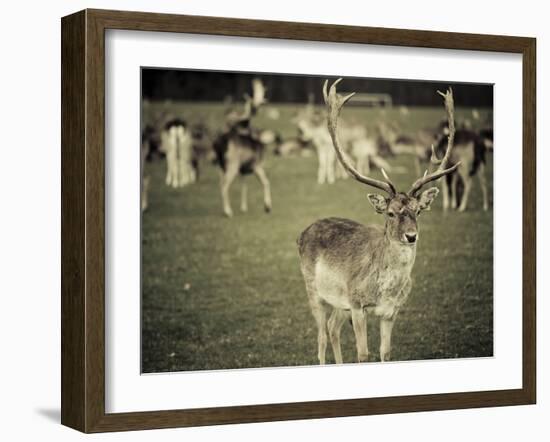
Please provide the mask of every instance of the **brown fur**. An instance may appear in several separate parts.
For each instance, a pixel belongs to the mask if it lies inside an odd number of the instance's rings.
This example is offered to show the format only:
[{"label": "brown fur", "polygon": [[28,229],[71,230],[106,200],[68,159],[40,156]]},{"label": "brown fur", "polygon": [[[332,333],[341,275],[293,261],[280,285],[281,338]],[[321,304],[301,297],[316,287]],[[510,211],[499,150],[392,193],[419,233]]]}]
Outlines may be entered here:
[{"label": "brown fur", "polygon": [[[251,121],[264,101],[264,94],[265,90],[260,80],[254,79],[253,83],[253,98],[246,97],[244,113],[232,112],[226,116],[226,126],[224,132],[218,136],[213,145],[221,172],[221,192],[224,214],[228,217],[232,217],[233,213],[229,197],[229,189],[236,176],[254,173],[262,185],[264,193],[264,207],[266,212],[270,212],[272,207],[270,184],[262,164],[263,155],[265,145],[261,138],[261,134],[251,126]],[[247,211],[247,190],[243,182],[241,200],[241,208],[243,212]]]},{"label": "brown fur", "polygon": [[446,153],[435,172],[417,179],[407,194],[398,192],[383,169],[384,182],[364,175],[355,169],[347,158],[338,139],[337,124],[341,108],[354,94],[343,96],[337,94],[336,86],[342,79],[338,79],[328,89],[328,79],[324,84],[323,93],[328,110],[328,128],[336,154],[344,169],[359,182],[384,191],[390,196],[386,198],[377,194],[369,194],[368,198],[376,212],[385,216],[384,228],[376,226],[364,226],[354,221],[338,218],[322,219],[312,224],[299,236],[298,243],[302,270],[311,309],[318,328],[318,356],[320,364],[324,364],[327,344],[327,330],[331,341],[336,363],[343,363],[340,342],[340,330],[349,312],[354,332],[359,363],[368,361],[367,312],[372,310],[380,319],[380,356],[382,361],[389,360],[393,325],[399,309],[406,300],[412,287],[411,274],[416,255],[416,244],[418,237],[417,217],[421,211],[428,209],[440,190],[434,187],[418,193],[424,185],[452,172],[454,168],[445,169],[448,157],[452,150],[454,130],[453,118],[454,108],[452,90],[443,95],[450,125],[450,135]]},{"label": "brown fur", "polygon": [[[412,288],[411,273],[416,255],[416,240],[418,236],[417,215],[423,210],[427,210],[438,192],[436,188],[430,188],[416,198],[400,193],[391,198],[385,198],[379,195],[369,195],[369,199],[377,212],[384,214],[385,226],[367,226],[351,220],[340,218],[327,218],[316,221],[303,231],[297,241],[301,264],[301,269],[305,282],[311,308],[319,329],[319,361],[324,364],[324,348],[326,344],[326,314],[331,313],[328,325],[337,362],[341,362],[339,336],[343,317],[354,312],[371,312],[381,318],[381,324],[390,329],[400,308],[405,302]],[[386,361],[389,357],[389,336],[381,344],[381,358]],[[359,361],[366,360],[366,343],[357,343]]]}]

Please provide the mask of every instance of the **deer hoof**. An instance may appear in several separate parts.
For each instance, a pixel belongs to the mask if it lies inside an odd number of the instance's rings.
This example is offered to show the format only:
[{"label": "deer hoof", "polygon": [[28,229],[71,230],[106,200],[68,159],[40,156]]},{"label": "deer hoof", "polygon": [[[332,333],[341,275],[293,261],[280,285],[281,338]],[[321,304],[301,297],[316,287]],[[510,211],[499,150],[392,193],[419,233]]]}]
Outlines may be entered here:
[{"label": "deer hoof", "polygon": [[265,204],[264,209],[266,213],[270,213],[272,209],[271,206],[267,205],[266,206]]}]

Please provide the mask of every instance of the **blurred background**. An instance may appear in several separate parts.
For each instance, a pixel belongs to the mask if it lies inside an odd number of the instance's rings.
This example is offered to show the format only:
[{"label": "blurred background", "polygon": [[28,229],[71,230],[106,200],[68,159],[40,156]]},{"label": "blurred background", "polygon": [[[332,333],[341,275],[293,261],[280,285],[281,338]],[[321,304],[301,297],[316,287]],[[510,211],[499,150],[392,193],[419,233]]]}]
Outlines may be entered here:
[{"label": "blurred background", "polygon": [[[321,89],[324,78],[302,75],[284,75],[281,82],[281,74],[251,73],[237,73],[229,72],[144,68],[142,72],[142,98],[154,101],[171,100],[220,102],[232,97],[238,100],[250,90],[252,78],[259,78],[267,88],[270,102],[277,103],[305,103],[313,95],[316,104],[322,104],[322,96]],[[390,95],[394,105],[421,106],[441,106],[441,100],[432,90],[445,88],[448,83],[386,79],[371,79],[346,77],[345,88],[351,91],[384,93]],[[456,95],[461,97],[461,106],[492,108],[493,102],[493,90],[490,84],[453,83],[453,88]]]},{"label": "blurred background", "polygon": [[[323,77],[294,75],[193,71],[143,68],[142,73],[142,345],[142,372],[310,365],[317,363],[317,329],[309,308],[297,252],[296,237],[319,217],[340,216],[367,224],[384,222],[367,201],[366,194],[374,191],[348,178],[331,155],[322,94]],[[380,180],[383,167],[402,192],[430,166],[431,144],[438,150],[446,145],[446,113],[438,90],[454,89],[456,130],[473,142],[453,151],[469,164],[465,176],[456,176],[454,188],[449,181],[447,208],[440,194],[431,211],[419,218],[420,237],[413,275],[413,290],[394,327],[392,360],[411,360],[493,356],[493,274],[492,157],[493,85],[377,79],[344,78],[338,90],[357,93],[343,110],[339,131],[346,151],[357,168]],[[356,361],[354,337],[350,326],[345,325],[342,334],[344,362]],[[369,342],[373,362],[378,361],[378,321],[369,321]],[[231,153],[233,136],[242,141],[235,157]],[[266,186],[256,169],[261,168],[267,180],[270,199],[266,201]],[[237,161],[237,176],[229,176],[232,162]],[[329,348],[327,361],[334,362]]]}]

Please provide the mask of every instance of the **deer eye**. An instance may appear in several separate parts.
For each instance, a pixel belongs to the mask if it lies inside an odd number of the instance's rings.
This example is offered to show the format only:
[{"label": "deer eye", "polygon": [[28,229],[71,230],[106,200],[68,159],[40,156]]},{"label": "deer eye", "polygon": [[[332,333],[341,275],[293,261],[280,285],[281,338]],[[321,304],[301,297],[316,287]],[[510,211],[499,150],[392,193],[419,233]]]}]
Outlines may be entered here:
[{"label": "deer eye", "polygon": [[392,212],[388,212],[388,216],[391,218],[392,218],[396,215]]}]

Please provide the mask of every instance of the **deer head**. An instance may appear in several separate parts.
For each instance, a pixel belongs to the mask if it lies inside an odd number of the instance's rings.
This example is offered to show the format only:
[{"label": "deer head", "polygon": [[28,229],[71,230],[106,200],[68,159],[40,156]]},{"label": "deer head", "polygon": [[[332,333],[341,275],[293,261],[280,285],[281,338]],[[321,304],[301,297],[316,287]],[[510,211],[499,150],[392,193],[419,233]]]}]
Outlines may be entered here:
[{"label": "deer head", "polygon": [[429,210],[431,205],[440,190],[435,186],[421,192],[422,188],[427,184],[453,172],[458,167],[460,163],[448,168],[446,166],[449,160],[454,141],[455,128],[454,123],[454,102],[451,88],[445,93],[438,92],[444,97],[449,125],[448,143],[445,155],[442,159],[438,159],[432,145],[432,163],[438,166],[434,172],[430,173],[426,171],[424,175],[415,181],[408,192],[398,192],[385,171],[382,168],[383,181],[366,176],[360,173],[355,169],[342,149],[337,134],[337,126],[340,113],[345,103],[352,97],[354,93],[344,96],[337,94],[336,86],[343,79],[337,79],[328,90],[328,80],[324,82],[323,92],[328,114],[327,120],[329,132],[338,158],[345,170],[360,183],[382,190],[387,196],[376,194],[368,194],[368,198],[377,213],[384,215],[385,219],[386,233],[390,239],[408,245],[414,245],[418,238],[417,216],[423,211]]},{"label": "deer head", "polygon": [[250,96],[246,93],[244,94],[245,106],[243,118],[249,118],[254,115],[261,106],[267,102],[265,97],[266,89],[262,81],[258,78],[254,78],[252,81],[252,96]]}]

